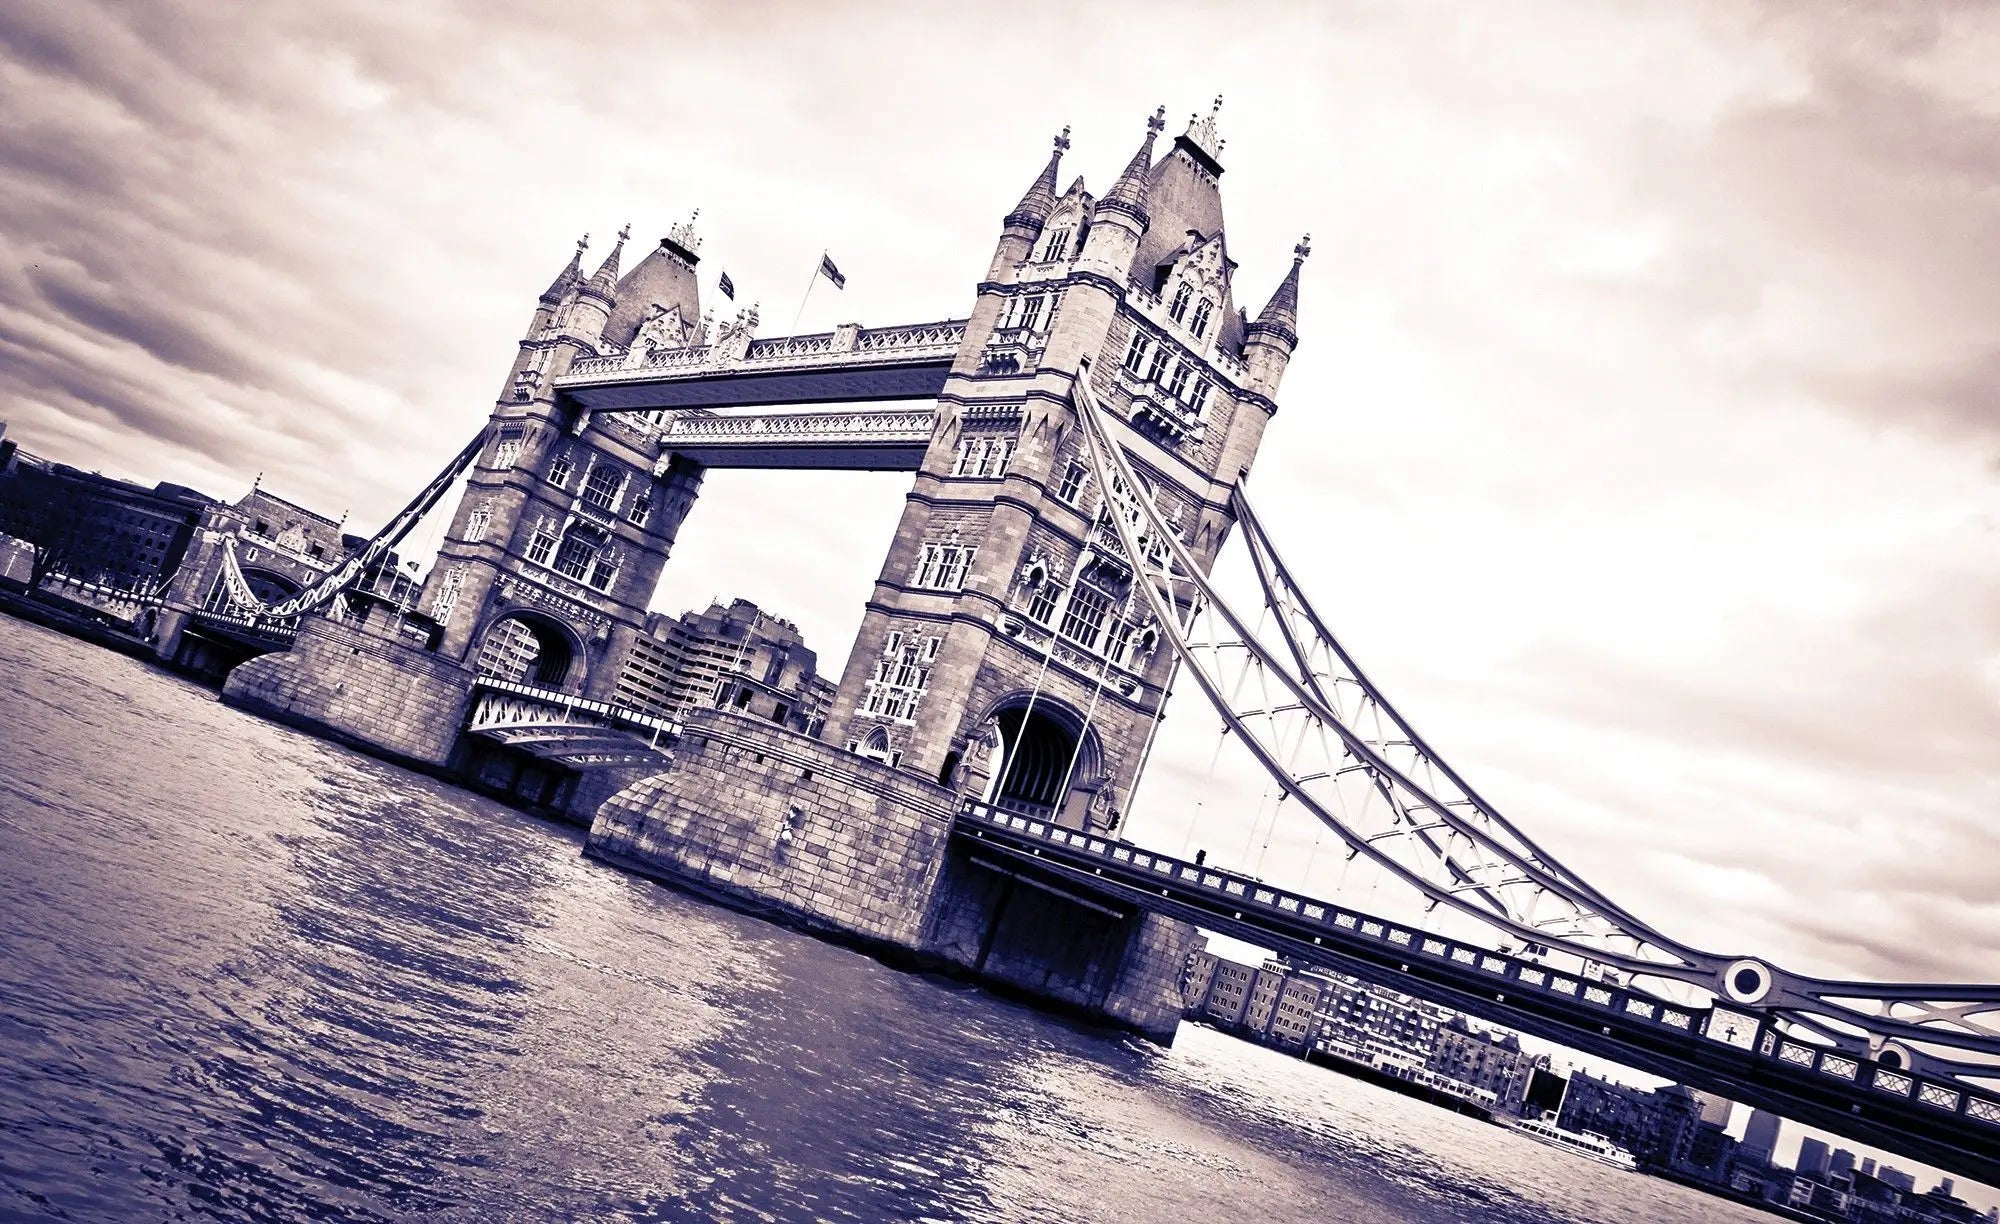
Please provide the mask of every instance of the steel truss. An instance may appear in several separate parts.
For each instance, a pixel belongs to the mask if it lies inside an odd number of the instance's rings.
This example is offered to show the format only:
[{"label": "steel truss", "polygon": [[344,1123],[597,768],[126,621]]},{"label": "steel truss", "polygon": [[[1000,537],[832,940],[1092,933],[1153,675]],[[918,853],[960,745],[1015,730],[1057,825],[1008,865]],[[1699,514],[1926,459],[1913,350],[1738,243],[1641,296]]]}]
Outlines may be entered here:
[{"label": "steel truss", "polygon": [[437,503],[480,454],[488,434],[484,426],[436,477],[356,553],[303,591],[275,605],[268,605],[256,596],[242,573],[234,536],[224,539],[223,575],[231,607],[262,617],[288,618],[323,607],[396,546]]},{"label": "steel truss", "polygon": [[1113,431],[1126,429],[1099,406],[1087,364],[1074,383],[1077,420],[1108,519],[1135,575],[1134,582],[1176,655],[1236,737],[1290,798],[1343,841],[1351,858],[1362,857],[1419,895],[1428,909],[1441,907],[1475,921],[1502,951],[1573,963],[1584,977],[1615,977],[1670,1004],[1708,1006],[1754,1017],[1791,1038],[1843,1050],[1885,1068],[1914,1070],[1947,1079],[2000,1085],[2000,986],[1830,981],[1787,972],[1759,958],[1704,952],[1659,933],[1567,868],[1493,807],[1429,746],[1361,670],[1310,604],[1237,485],[1231,501],[1257,576],[1262,615],[1276,626],[1278,649],[1269,647],[1215,590],[1174,526],[1156,508]]}]

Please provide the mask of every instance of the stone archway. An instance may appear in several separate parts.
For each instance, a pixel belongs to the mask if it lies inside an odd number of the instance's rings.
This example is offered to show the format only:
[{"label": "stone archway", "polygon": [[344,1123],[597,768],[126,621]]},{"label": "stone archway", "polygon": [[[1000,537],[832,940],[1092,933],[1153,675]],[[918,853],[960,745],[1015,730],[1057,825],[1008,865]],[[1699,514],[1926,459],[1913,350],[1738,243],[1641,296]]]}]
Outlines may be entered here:
[{"label": "stone archway", "polygon": [[482,632],[474,666],[479,675],[529,686],[575,692],[581,691],[587,676],[582,645],[573,632],[555,619],[529,611],[510,611],[490,621]]},{"label": "stone archway", "polygon": [[989,771],[981,786],[983,800],[1003,809],[1082,827],[1104,781],[1104,752],[1098,733],[1070,705],[1044,695],[1021,693],[1000,701],[986,721],[985,737],[994,750],[987,753],[986,766]]}]

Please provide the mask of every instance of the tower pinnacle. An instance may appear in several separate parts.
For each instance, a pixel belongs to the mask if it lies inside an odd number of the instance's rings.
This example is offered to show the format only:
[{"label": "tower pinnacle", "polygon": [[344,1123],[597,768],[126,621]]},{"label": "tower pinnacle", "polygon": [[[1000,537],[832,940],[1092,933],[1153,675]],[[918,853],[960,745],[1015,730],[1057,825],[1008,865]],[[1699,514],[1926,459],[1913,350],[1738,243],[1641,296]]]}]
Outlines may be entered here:
[{"label": "tower pinnacle", "polygon": [[1054,141],[1053,153],[1043,170],[1005,220],[1005,224],[1021,224],[1038,227],[1046,221],[1056,202],[1056,186],[1060,160],[1063,154],[1070,146],[1070,128],[1066,125]]},{"label": "tower pinnacle", "polygon": [[1300,274],[1303,262],[1310,254],[1310,235],[1306,235],[1295,247],[1292,266],[1252,325],[1252,331],[1264,331],[1280,337],[1292,345],[1297,343],[1297,297]]},{"label": "tower pinnacle", "polygon": [[1149,119],[1143,143],[1116,182],[1099,203],[1099,209],[1110,209],[1127,213],[1144,225],[1149,218],[1147,210],[1148,176],[1151,168],[1154,143],[1165,125],[1165,108],[1162,104]]},{"label": "tower pinnacle", "polygon": [[571,288],[581,279],[580,262],[581,256],[588,246],[589,237],[587,233],[578,240],[575,251],[564,268],[551,283],[541,296],[540,301],[543,305],[553,306],[558,305]]},{"label": "tower pinnacle", "polygon": [[1200,150],[1211,160],[1218,161],[1224,144],[1218,133],[1217,121],[1223,100],[1222,94],[1217,94],[1214,99],[1211,111],[1205,118],[1195,114],[1190,115],[1189,126],[1182,138]]},{"label": "tower pinnacle", "polygon": [[631,227],[629,223],[619,230],[616,243],[596,272],[585,287],[608,303],[615,298],[622,249],[629,236]]}]

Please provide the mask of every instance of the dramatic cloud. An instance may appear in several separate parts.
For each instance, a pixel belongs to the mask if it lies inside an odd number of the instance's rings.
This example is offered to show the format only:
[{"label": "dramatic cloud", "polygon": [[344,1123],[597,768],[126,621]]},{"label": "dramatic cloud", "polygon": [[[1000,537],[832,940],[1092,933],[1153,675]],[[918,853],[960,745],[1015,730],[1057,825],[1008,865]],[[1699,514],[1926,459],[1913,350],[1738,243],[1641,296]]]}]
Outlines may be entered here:
[{"label": "dramatic cloud", "polygon": [[[0,18],[0,408],[22,445],[65,461],[237,495],[258,471],[284,496],[378,522],[480,425],[539,293],[582,230],[652,237],[700,206],[707,284],[723,269],[782,333],[823,247],[850,275],[844,295],[817,288],[800,326],[952,317],[965,310],[1004,213],[1067,122],[1078,140],[1069,168],[1101,186],[1131,152],[1155,103],[1183,113],[1225,93],[1226,196],[1239,302],[1262,302],[1301,232],[1313,232],[1297,356],[1254,485],[1267,517],[1354,650],[1456,765],[1556,851],[1672,934],[1827,974],[2000,979],[1993,889],[2000,854],[2000,228],[2000,21],[1990,7],[1438,5],[1012,6],[1003,18],[940,6],[648,4],[98,4],[14,3]],[[797,620],[833,668],[857,622],[904,484],[897,478],[713,474],[657,601],[673,610],[740,593]],[[1342,858],[1287,813],[1267,835],[1268,788],[1215,743],[1215,720],[1182,694],[1132,826],[1140,838],[1340,885]]]}]

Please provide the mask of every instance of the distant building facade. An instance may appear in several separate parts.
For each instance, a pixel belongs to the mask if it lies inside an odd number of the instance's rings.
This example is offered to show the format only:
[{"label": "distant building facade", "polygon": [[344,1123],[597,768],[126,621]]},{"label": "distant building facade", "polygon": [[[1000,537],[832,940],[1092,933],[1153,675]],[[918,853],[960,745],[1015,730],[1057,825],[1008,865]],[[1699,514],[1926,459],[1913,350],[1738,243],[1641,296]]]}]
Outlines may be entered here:
[{"label": "distant building facade", "polygon": [[835,684],[817,673],[818,659],[792,623],[769,614],[750,601],[739,599],[673,618],[656,613],[647,617],[645,632],[634,639],[617,683],[615,703],[645,713],[671,718],[693,708],[726,708],[817,735],[830,707]]}]

